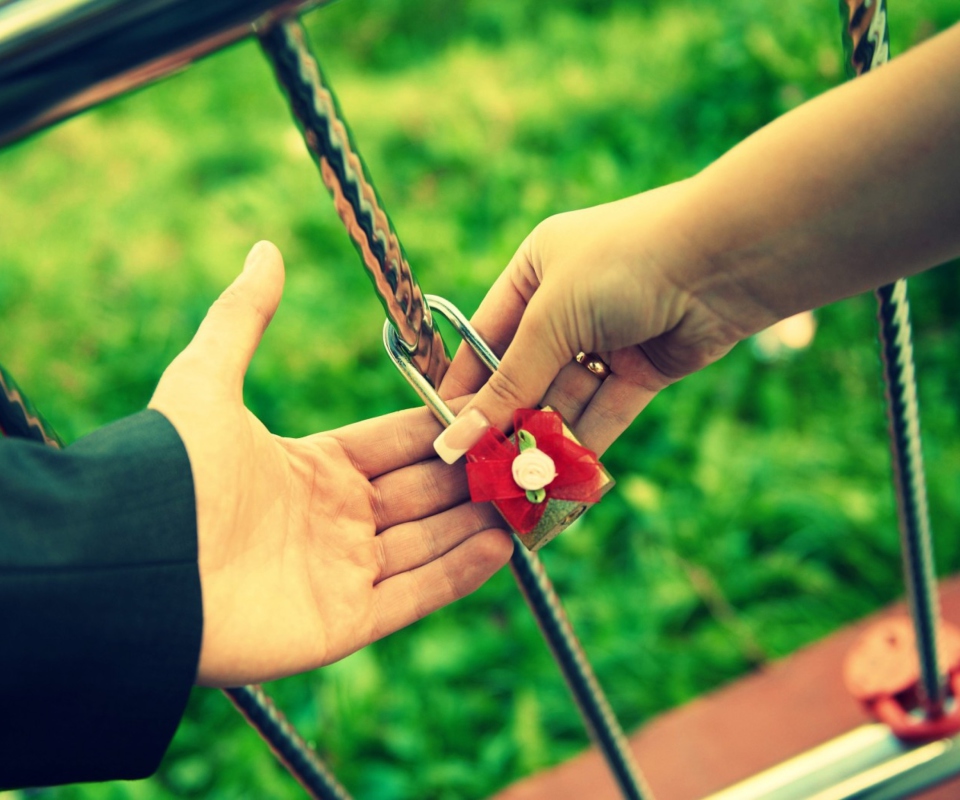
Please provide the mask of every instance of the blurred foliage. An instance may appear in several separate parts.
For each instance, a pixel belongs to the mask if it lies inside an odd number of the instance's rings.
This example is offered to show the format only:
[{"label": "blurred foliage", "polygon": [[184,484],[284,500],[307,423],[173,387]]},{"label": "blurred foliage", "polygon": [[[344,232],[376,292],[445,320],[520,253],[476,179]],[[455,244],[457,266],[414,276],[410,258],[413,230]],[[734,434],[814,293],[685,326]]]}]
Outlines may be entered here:
[{"label": "blurred foliage", "polygon": [[[414,396],[380,353],[382,314],[254,42],[246,41],[160,84],[99,108],[0,153],[0,357],[68,440],[144,406],[164,365],[186,344],[212,299],[233,278],[253,240],[269,237],[283,249],[289,266],[285,300],[247,377],[247,402],[276,433],[298,435],[414,404]],[[472,310],[528,231],[547,214],[617,198],[692,174],[759,126],[842,80],[835,3],[677,0],[345,0],[307,15],[306,23],[423,286]],[[865,295],[821,310],[814,346],[791,358],[761,362],[747,346],[665,392],[607,454],[620,488],[543,554],[619,717],[628,728],[830,632],[899,595],[901,582],[871,298]],[[472,597],[327,669],[270,686],[280,704],[360,799],[481,798],[523,775],[567,758],[588,744],[575,710],[528,613],[505,571]],[[300,790],[220,694],[198,689],[159,773],[150,781],[64,788],[41,793],[56,798],[301,797]],[[911,281],[931,508],[941,572],[960,568],[958,371],[960,272],[947,266]],[[898,52],[956,20],[955,0],[892,2],[893,52]]]}]

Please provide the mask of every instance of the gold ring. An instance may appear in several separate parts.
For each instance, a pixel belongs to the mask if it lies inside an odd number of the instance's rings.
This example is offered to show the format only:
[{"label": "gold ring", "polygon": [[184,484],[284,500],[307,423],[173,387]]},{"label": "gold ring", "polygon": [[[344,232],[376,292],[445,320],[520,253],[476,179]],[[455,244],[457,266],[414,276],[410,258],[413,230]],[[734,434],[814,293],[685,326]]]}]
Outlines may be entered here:
[{"label": "gold ring", "polygon": [[611,372],[610,368],[602,358],[597,353],[586,353],[582,351],[575,356],[575,361],[584,367],[602,380],[608,377]]}]

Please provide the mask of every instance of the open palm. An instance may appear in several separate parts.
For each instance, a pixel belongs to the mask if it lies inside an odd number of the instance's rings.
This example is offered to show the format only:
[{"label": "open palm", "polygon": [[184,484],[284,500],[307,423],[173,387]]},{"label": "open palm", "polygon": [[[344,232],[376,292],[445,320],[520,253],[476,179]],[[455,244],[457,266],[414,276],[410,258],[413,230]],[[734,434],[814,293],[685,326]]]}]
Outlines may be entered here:
[{"label": "open palm", "polygon": [[212,307],[193,341],[165,372],[150,405],[171,420],[184,442],[190,459],[197,502],[200,571],[203,594],[204,630],[197,682],[221,686],[255,682],[303,671],[335,660],[473,591],[508,561],[513,545],[489,508],[468,503],[464,472],[433,458],[432,441],[442,429],[425,408],[405,411],[297,440],[273,436],[242,403],[242,386],[245,369],[281,297],[284,270],[278,250],[263,242],[252,250],[243,273]]}]

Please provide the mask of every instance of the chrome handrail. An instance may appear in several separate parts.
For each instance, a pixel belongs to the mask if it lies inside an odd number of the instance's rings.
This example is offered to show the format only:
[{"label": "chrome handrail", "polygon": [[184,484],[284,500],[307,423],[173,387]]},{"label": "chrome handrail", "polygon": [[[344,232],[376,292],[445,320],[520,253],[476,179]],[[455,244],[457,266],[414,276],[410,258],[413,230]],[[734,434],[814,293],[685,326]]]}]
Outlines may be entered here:
[{"label": "chrome handrail", "polygon": [[103,0],[0,0],[0,146],[6,145],[97,104],[181,70],[198,59],[254,33],[255,29],[331,0]]}]

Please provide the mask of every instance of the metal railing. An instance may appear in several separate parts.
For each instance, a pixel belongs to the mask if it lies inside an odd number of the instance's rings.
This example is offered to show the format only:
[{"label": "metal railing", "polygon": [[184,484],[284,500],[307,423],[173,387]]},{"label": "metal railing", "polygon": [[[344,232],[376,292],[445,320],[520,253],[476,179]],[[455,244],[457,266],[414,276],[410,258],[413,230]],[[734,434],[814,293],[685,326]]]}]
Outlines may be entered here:
[{"label": "metal railing", "polygon": [[[277,2],[273,0],[149,0],[14,0],[0,7],[0,145],[6,144],[107,99],[164,76],[243,37],[256,36],[272,66],[337,209],[386,312],[388,348],[396,361],[403,361],[425,392],[436,388],[450,362],[432,314],[327,83],[310,49],[296,15],[320,2]],[[925,712],[936,715],[944,706],[946,686],[938,665],[936,642],[938,613],[919,435],[919,420],[905,283],[879,289],[881,331],[896,474],[907,590],[916,628]],[[908,748],[881,726],[868,726],[717,795],[709,800],[883,799],[903,796],[960,772],[957,738]],[[625,798],[651,797],[633,761],[628,745],[539,560],[516,544],[512,565],[517,581],[559,664],[591,734],[604,753]],[[258,686],[226,691],[228,695],[312,796],[340,800],[349,796],[311,748],[298,736]],[[889,51],[885,1],[846,0],[843,38],[851,72],[858,75],[885,62]],[[0,383],[11,409],[22,408],[24,419],[32,414],[9,379]],[[56,445],[56,437],[39,422],[21,431]]]}]

